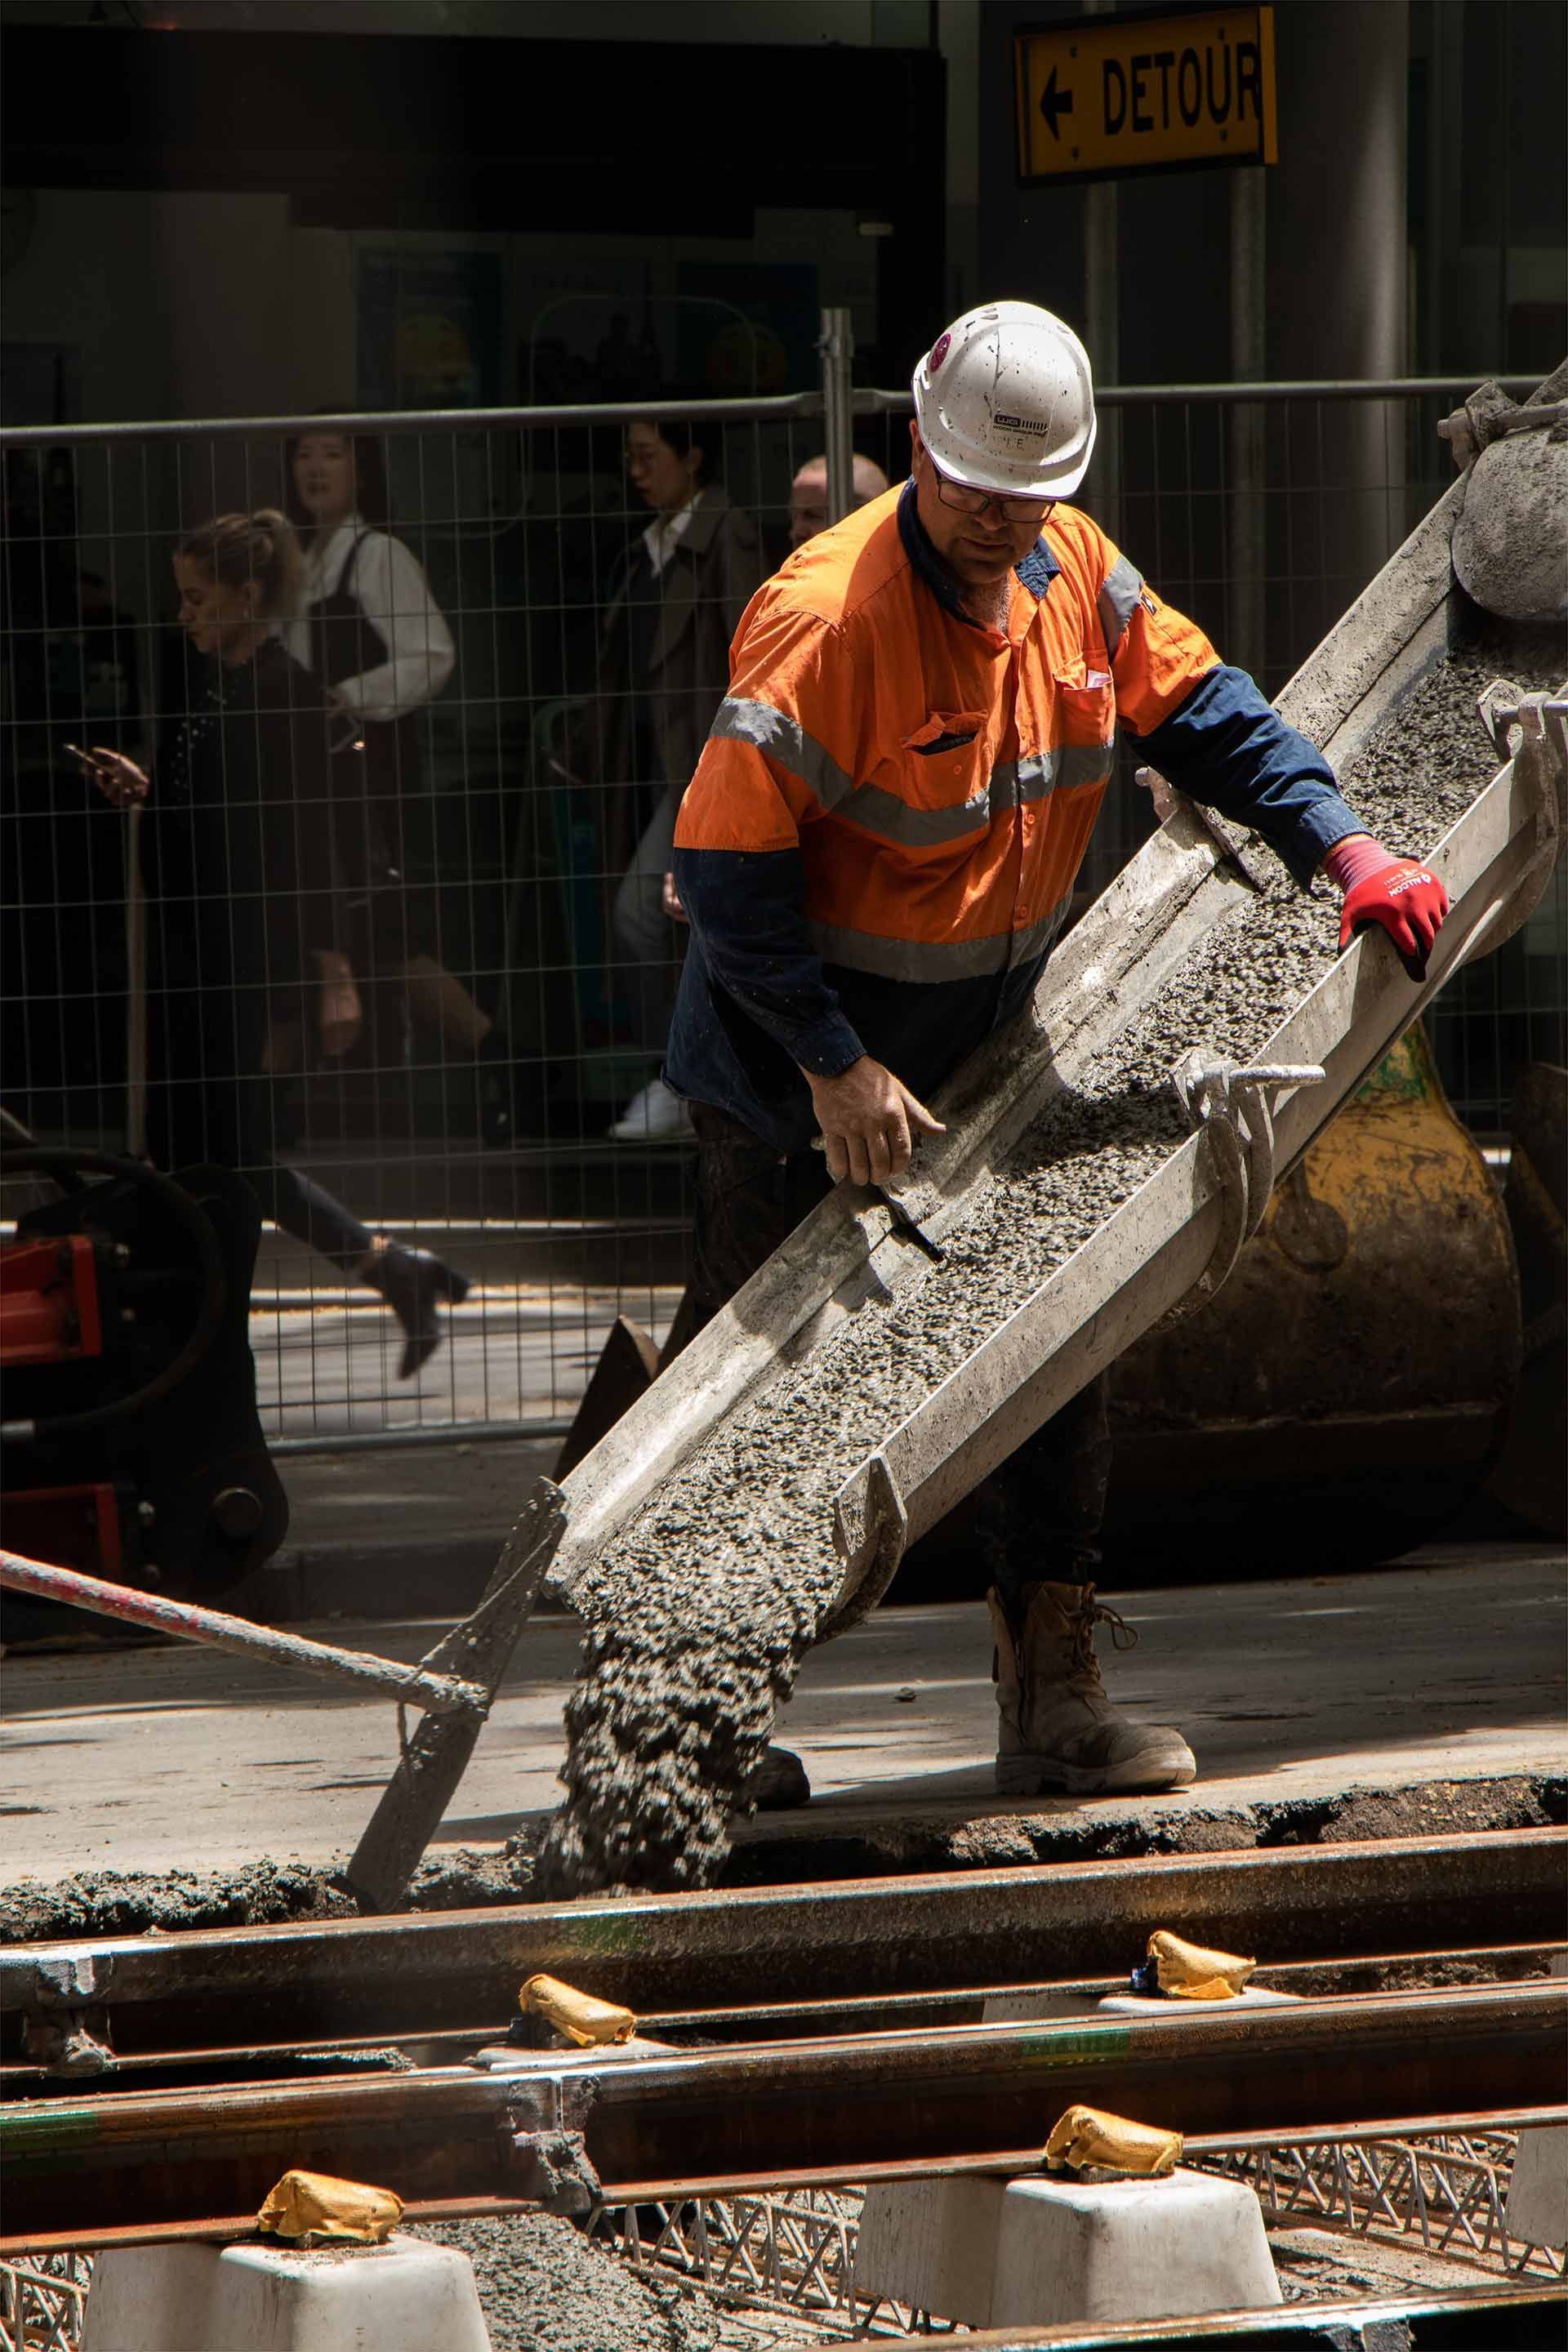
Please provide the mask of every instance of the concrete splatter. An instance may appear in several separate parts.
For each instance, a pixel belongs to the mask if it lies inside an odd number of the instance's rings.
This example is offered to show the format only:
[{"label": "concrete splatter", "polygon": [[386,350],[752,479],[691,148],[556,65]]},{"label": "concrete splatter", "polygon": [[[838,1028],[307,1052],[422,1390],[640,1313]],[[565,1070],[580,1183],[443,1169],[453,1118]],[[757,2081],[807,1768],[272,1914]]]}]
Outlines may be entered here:
[{"label": "concrete splatter", "polygon": [[493,2352],[714,2352],[721,2333],[718,2314],[701,2294],[648,2281],[587,2239],[568,2221],[545,2213],[406,2227],[416,2234],[468,2253]]}]

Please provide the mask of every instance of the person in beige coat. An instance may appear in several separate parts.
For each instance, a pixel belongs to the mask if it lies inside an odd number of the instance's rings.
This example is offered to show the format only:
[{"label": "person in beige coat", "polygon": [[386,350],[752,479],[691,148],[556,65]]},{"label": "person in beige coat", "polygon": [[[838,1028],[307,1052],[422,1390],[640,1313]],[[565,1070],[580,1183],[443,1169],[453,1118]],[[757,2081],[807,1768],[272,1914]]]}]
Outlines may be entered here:
[{"label": "person in beige coat", "polygon": [[[767,569],[753,519],[731,504],[718,479],[719,427],[663,420],[633,423],[626,435],[626,471],[633,489],[653,513],[615,575],[604,621],[597,708],[600,775],[623,807],[637,794],[640,829],[615,896],[612,916],[619,991],[631,1000],[639,1043],[656,1062],[663,1057],[677,961],[671,924],[681,913],[668,887],[676,813],[728,684],[730,640]],[[658,1139],[686,1131],[684,1108],[656,1072],[608,1130],[618,1140]]]}]

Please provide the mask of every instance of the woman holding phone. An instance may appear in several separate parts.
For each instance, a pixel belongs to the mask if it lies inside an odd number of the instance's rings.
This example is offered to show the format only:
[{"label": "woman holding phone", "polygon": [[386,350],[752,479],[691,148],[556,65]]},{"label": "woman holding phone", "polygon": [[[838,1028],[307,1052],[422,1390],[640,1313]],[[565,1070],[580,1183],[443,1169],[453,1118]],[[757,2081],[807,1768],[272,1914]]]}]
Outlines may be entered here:
[{"label": "woman holding phone", "polygon": [[267,509],[217,517],[185,536],[173,557],[182,628],[206,666],[150,778],[132,759],[102,747],[74,754],[111,803],[145,804],[142,863],[150,906],[149,1134],[153,1159],[168,1170],[207,1160],[241,1171],[258,1192],[265,1214],[382,1294],[405,1333],[399,1377],[410,1378],[441,1342],[438,1306],[465,1297],[468,1280],[430,1255],[372,1233],[312,1180],[277,1160],[275,1094],[312,1039],[327,1057],[345,1053],[357,1036],[363,1013],[345,941],[344,899],[359,877],[344,873],[332,742],[343,725],[278,636],[276,626],[297,608],[301,570],[298,541],[285,516]]}]

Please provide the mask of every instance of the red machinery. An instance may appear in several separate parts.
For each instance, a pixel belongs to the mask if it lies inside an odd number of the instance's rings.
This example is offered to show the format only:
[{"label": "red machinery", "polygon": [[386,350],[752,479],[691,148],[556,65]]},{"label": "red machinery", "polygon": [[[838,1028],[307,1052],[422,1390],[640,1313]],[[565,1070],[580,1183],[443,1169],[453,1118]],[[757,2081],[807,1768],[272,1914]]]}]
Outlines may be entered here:
[{"label": "red machinery", "polygon": [[[288,1528],[288,1504],[259,1430],[246,1319],[261,1218],[250,1189],[230,1171],[194,1168],[171,1180],[130,1159],[29,1141],[0,1150],[0,1179],[48,1176],[58,1197],[18,1216],[15,1237],[0,1243],[0,1485],[7,1544],[41,1559],[171,1594],[206,1597],[221,1591],[275,1551]],[[7,1602],[13,1639],[16,1615],[38,1604]]]}]

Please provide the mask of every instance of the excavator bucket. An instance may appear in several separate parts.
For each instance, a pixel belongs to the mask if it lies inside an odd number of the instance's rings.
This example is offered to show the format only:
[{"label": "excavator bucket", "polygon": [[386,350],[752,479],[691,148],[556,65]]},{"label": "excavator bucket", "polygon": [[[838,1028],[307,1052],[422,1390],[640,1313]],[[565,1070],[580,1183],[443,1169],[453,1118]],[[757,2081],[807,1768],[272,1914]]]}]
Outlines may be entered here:
[{"label": "excavator bucket", "polygon": [[1224,1289],[1200,1317],[1155,1329],[1120,1360],[1110,1378],[1114,1467],[1105,1539],[1109,1557],[1148,1549],[1169,1562],[1174,1547],[1202,1559],[1287,1568],[1376,1562],[1436,1532],[1479,1489],[1498,1456],[1519,1374],[1520,1298],[1507,1213],[1481,1151],[1447,1105],[1421,1024],[1405,1034],[1279,1184]]}]

